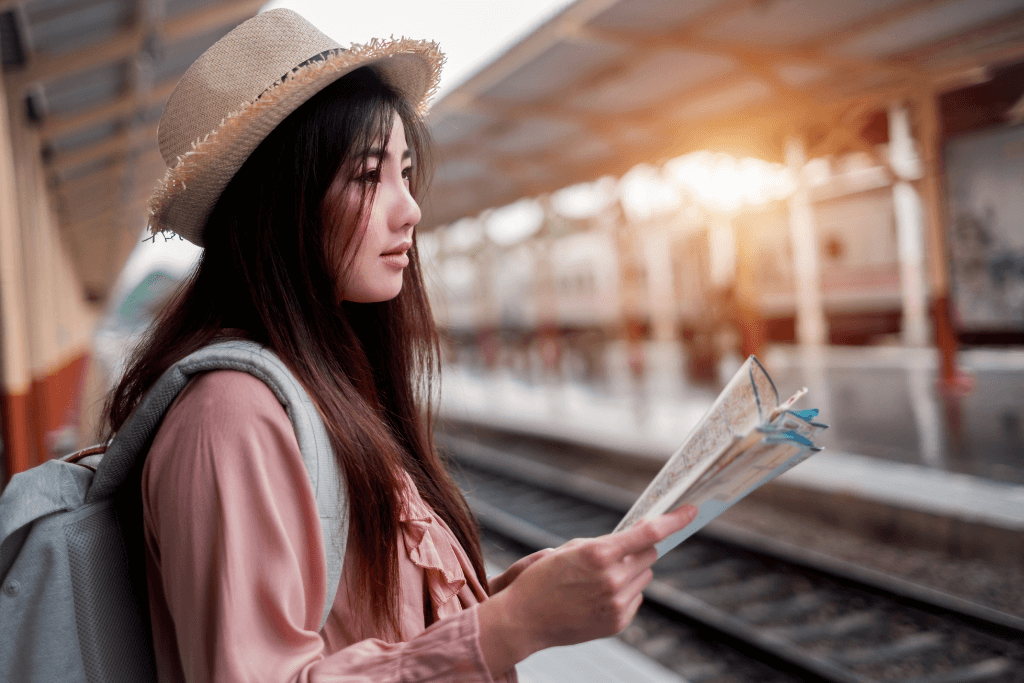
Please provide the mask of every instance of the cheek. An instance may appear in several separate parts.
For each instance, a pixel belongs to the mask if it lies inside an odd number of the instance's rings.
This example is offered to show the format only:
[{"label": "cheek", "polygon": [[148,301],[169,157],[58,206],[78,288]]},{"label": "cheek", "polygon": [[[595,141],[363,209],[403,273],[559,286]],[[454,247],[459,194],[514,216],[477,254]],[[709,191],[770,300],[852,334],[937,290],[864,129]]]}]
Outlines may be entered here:
[{"label": "cheek", "polygon": [[358,192],[349,190],[344,205],[336,210],[328,228],[328,238],[332,244],[331,255],[332,260],[341,268],[354,266],[354,259],[358,258],[361,250],[365,246],[367,234],[367,226],[371,218],[371,211],[367,210],[360,221],[359,209],[361,198]]}]

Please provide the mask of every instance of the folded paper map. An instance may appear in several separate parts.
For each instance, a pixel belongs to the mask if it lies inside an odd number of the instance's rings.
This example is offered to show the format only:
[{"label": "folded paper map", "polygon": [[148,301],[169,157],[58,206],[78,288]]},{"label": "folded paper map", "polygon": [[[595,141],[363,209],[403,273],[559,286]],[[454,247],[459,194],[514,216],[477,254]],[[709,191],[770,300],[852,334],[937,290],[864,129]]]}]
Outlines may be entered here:
[{"label": "folded paper map", "polygon": [[780,405],[777,391],[771,378],[756,357],[751,355],[719,395],[709,410],[665,465],[615,529],[621,532],[643,519],[652,518],[685,504],[697,505],[699,513],[694,521],[682,530],[658,544],[659,558],[755,489],[786,471],[821,449],[814,444],[813,436],[828,426],[815,421],[819,410],[792,410],[792,405],[807,392],[804,388]]}]

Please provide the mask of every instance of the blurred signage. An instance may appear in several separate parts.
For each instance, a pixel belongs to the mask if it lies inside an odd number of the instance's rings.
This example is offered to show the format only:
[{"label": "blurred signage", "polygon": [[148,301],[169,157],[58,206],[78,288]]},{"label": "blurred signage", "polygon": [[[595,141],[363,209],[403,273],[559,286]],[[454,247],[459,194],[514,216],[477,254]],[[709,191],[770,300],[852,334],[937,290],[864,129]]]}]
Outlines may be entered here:
[{"label": "blurred signage", "polygon": [[1024,177],[1024,125],[961,136],[950,141],[945,149],[949,194],[949,244],[955,301],[964,331],[1024,331],[1024,193],[1021,188]]}]

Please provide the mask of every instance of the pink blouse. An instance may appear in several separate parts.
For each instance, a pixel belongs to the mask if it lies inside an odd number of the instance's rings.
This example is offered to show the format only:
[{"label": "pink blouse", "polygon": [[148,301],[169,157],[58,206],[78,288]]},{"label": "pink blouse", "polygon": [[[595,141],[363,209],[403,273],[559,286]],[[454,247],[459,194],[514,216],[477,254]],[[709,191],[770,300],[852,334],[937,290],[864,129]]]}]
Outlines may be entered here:
[{"label": "pink blouse", "polygon": [[[320,682],[423,682],[491,683],[480,647],[476,605],[487,598],[465,553],[450,529],[424,502],[407,475],[400,535],[400,640],[375,632],[362,615],[363,602],[352,600],[347,561],[337,594],[324,628],[318,629],[326,590],[323,540],[308,531],[319,523],[314,495],[289,418],[267,385],[243,372],[215,371],[199,376],[181,393],[159,429],[144,467],[142,489],[147,550],[147,575],[159,681],[163,683]],[[508,683],[516,681],[514,668],[497,680]],[[426,627],[427,594],[432,624]]]}]

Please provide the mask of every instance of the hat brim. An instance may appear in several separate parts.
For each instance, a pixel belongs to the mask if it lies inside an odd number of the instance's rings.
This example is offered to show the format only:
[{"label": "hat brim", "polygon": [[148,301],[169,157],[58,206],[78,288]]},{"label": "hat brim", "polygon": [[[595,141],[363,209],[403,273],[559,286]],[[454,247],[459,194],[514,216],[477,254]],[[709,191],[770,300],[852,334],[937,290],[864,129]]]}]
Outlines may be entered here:
[{"label": "hat brim", "polygon": [[199,246],[203,246],[203,230],[214,205],[232,178],[252,153],[277,125],[309,99],[335,81],[358,68],[372,66],[387,84],[399,91],[422,117],[436,91],[444,58],[435,42],[404,39],[373,40],[365,45],[356,45],[300,67],[269,88],[255,101],[240,104],[239,109],[225,117],[219,126],[201,139],[193,142],[190,150],[176,159],[149,200],[149,228],[152,233],[173,232]]}]

